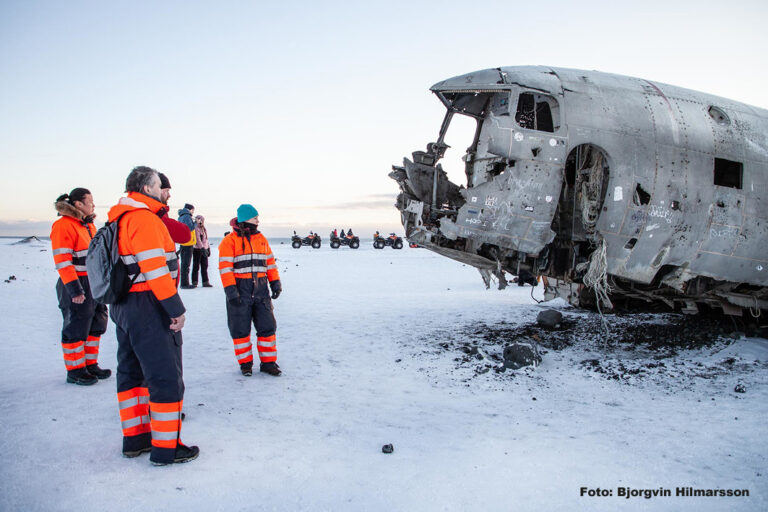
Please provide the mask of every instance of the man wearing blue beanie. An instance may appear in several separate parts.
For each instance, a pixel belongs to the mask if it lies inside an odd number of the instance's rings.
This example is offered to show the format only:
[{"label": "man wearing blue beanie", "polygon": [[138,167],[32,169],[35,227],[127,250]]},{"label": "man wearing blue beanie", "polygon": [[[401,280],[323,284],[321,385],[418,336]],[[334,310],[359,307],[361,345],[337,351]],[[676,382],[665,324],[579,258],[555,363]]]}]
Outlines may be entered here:
[{"label": "man wearing blue beanie", "polygon": [[273,311],[272,301],[278,298],[282,290],[275,259],[267,240],[258,230],[258,211],[251,204],[241,204],[237,210],[237,217],[230,221],[233,231],[223,239],[219,246],[219,270],[226,297],[226,304],[229,330],[233,340],[235,353],[242,374],[248,377],[252,376],[253,360],[252,344],[250,338],[252,321],[257,335],[257,348],[260,360],[260,371],[273,376],[281,376],[281,370],[276,361],[276,323]]}]

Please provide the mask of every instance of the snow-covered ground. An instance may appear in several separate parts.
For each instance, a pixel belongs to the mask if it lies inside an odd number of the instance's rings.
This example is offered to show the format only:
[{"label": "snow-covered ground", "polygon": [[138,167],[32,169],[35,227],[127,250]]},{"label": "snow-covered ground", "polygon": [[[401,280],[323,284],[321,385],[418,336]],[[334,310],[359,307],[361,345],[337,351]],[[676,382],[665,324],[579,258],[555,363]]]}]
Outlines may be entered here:
[{"label": "snow-covered ground", "polygon": [[[360,250],[291,249],[289,244],[273,244],[285,292],[276,302],[278,360],[284,372],[280,379],[257,373],[251,378],[240,376],[226,325],[224,301],[213,250],[210,273],[214,289],[181,290],[188,313],[184,331],[185,401],[184,443],[200,445],[201,456],[192,463],[154,468],[146,457],[123,459],[114,377],[87,388],[66,384],[59,339],[60,323],[54,288],[56,277],[48,244],[10,245],[14,240],[0,240],[0,278],[17,277],[0,285],[2,377],[0,381],[0,510],[224,510],[418,510],[768,510],[768,341],[744,337],[666,358],[666,373],[651,372],[648,378],[611,379],[580,364],[585,359],[621,359],[623,353],[586,339],[562,350],[549,350],[539,368],[498,373],[491,355],[500,355],[504,345],[480,344],[485,360],[467,363],[459,343],[475,344],[472,333],[475,327],[531,323],[542,308],[531,299],[529,287],[485,290],[476,270],[420,249],[374,250],[365,242]],[[674,497],[676,487],[749,489],[749,497]],[[102,341],[101,366],[115,369],[116,341],[112,324]],[[618,498],[618,488],[670,489],[673,497]],[[613,497],[580,497],[581,487],[611,489]],[[572,319],[590,317],[557,304]],[[383,455],[381,447],[392,442],[395,453]],[[696,367],[723,370],[696,373]],[[733,392],[740,382],[747,393]]]}]

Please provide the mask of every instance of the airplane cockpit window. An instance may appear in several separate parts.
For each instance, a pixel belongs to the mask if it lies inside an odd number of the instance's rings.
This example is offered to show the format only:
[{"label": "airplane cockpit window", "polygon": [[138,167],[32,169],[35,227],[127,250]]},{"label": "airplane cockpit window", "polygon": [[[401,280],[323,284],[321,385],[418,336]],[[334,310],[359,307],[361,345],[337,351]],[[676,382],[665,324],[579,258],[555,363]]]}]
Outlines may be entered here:
[{"label": "airplane cockpit window", "polygon": [[550,132],[554,132],[558,130],[560,125],[559,118],[559,106],[556,99],[550,96],[527,92],[519,94],[515,119],[520,127],[539,131]]}]

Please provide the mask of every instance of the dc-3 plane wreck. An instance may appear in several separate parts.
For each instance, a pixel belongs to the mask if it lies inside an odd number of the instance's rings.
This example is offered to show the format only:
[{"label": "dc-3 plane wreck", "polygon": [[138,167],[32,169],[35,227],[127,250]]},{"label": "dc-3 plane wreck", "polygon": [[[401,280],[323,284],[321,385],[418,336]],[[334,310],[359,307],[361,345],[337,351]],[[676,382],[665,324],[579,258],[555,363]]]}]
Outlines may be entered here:
[{"label": "dc-3 plane wreck", "polygon": [[[598,72],[533,66],[488,69],[444,80],[430,88],[447,109],[436,142],[428,144],[425,151],[415,151],[389,174],[402,188],[397,201],[408,241],[479,269],[487,287],[495,276],[501,288],[507,284],[504,274],[542,276],[546,299],[562,297],[577,306],[610,308],[646,303],[695,314],[700,307],[721,308],[728,315],[768,313],[768,111],[704,93],[641,79]],[[476,131],[464,155],[466,186],[450,182],[439,161],[450,152],[445,137],[456,114],[475,119]]]}]

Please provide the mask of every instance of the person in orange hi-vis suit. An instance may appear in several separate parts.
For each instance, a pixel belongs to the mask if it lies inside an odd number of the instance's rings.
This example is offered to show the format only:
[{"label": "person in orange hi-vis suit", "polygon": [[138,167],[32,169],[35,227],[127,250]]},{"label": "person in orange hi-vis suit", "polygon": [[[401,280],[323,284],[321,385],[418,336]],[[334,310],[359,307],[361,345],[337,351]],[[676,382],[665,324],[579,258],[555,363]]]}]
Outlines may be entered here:
[{"label": "person in orange hi-vis suit", "polygon": [[185,308],[177,292],[176,281],[178,266],[174,243],[162,219],[161,184],[157,171],[144,166],[133,168],[126,181],[127,195],[109,210],[109,222],[118,221],[118,251],[133,283],[126,297],[111,307],[111,317],[115,324],[118,343],[117,391],[123,435],[123,456],[134,457],[150,451],[150,461],[157,466],[194,460],[199,454],[198,446],[185,446],[180,440],[184,387],[182,367],[182,330],[185,319]]},{"label": "person in orange hi-vis suit", "polygon": [[260,371],[273,376],[281,376],[281,368],[277,365],[276,338],[276,323],[273,311],[272,299],[277,299],[281,292],[282,288],[274,256],[267,240],[258,230],[258,212],[251,204],[242,204],[237,211],[237,217],[229,221],[234,230],[225,237],[219,245],[219,270],[226,297],[226,304],[229,330],[233,339],[235,354],[243,375],[252,376],[253,360],[252,344],[250,339],[251,321],[255,325],[257,338],[257,348],[260,360]]},{"label": "person in orange hi-vis suit", "polygon": [[69,193],[59,196],[55,203],[55,208],[60,218],[54,222],[50,235],[54,260],[59,276],[56,286],[59,305],[63,318],[63,324],[61,336],[65,367],[67,371],[66,382],[81,385],[90,385],[96,383],[98,379],[107,379],[111,374],[111,370],[99,368],[98,361],[100,337],[106,331],[108,315],[106,306],[94,301],[90,289],[85,262],[89,244],[96,231],[93,221],[95,214],[92,194],[86,188],[76,188]]}]

